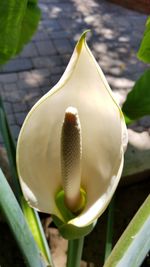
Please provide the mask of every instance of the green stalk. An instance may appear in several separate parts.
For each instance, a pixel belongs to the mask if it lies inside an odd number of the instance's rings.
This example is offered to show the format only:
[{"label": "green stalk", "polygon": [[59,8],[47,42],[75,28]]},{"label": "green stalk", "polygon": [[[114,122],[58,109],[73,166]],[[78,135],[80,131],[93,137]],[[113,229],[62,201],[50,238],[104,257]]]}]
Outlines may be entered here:
[{"label": "green stalk", "polygon": [[109,205],[108,210],[107,226],[106,239],[105,248],[104,263],[110,254],[112,249],[113,230],[114,220],[114,197],[113,197]]},{"label": "green stalk", "polygon": [[80,265],[82,254],[83,247],[84,241],[84,237],[83,237],[79,239],[69,240],[68,242],[68,246],[67,261],[67,265],[65,266],[70,267],[80,267]]}]

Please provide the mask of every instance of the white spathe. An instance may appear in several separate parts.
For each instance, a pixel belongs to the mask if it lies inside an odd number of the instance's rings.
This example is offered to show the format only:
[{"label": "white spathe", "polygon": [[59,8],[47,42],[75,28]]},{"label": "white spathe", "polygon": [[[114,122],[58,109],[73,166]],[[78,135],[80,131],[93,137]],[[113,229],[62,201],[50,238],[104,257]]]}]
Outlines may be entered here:
[{"label": "white spathe", "polygon": [[81,214],[74,219],[68,222],[76,226],[82,227],[88,225],[101,215],[109,203],[117,186],[120,179],[123,166],[124,150],[127,144],[127,131],[122,113],[118,105],[114,99],[110,88],[100,68],[95,60],[86,43],[84,33],[77,44],[66,70],[58,83],[45,95],[36,103],[27,116],[24,123],[19,136],[17,148],[17,165],[19,177],[23,193],[26,199],[30,205],[40,211],[53,214],[62,219],[61,215],[55,203],[55,196],[58,191],[62,189],[61,166],[60,151],[61,129],[65,111],[70,106],[74,107],[78,110],[82,131],[82,158],[81,185],[87,194],[87,202],[85,207]]}]

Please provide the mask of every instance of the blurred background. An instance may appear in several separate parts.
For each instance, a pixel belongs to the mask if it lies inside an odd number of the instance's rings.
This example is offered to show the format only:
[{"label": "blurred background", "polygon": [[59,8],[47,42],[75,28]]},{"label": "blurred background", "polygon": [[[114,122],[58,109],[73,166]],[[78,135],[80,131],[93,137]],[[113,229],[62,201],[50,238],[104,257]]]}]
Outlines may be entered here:
[{"label": "blurred background", "polygon": [[[147,15],[145,14],[130,10],[106,0],[39,0],[38,4],[42,14],[39,23],[37,31],[33,36],[29,43],[24,46],[22,52],[5,64],[1,65],[0,74],[0,93],[4,102],[5,107],[12,132],[16,140],[22,124],[27,113],[37,100],[52,88],[54,84],[58,81],[65,69],[72,53],[77,40],[83,31],[90,28],[92,32],[87,35],[88,43],[92,51],[104,73],[119,102],[123,103],[127,93],[132,87],[135,81],[145,69],[145,65],[136,58],[136,53],[139,47],[144,30]],[[139,5],[138,1],[130,1],[130,8],[134,7],[143,12],[148,13],[148,5]],[[149,128],[149,118],[145,118],[136,124],[137,131],[141,131],[145,128]],[[117,1],[127,5],[127,1]],[[23,35],[28,34],[24,29]],[[13,37],[9,41],[11,46]]]}]

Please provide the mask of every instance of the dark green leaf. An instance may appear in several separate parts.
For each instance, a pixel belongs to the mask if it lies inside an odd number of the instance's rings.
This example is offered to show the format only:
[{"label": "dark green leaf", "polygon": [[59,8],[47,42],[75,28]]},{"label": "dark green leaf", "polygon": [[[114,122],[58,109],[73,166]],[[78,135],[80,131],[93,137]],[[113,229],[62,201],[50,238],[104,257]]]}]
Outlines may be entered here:
[{"label": "dark green leaf", "polygon": [[144,33],[144,34],[139,50],[137,55],[140,60],[145,62],[146,63],[150,63],[150,16],[147,20],[146,25],[146,29]]},{"label": "dark green leaf", "polygon": [[30,39],[37,28],[40,17],[40,11],[35,0],[29,0],[31,1],[25,0],[11,0],[3,1],[5,0],[0,0],[0,35],[1,33],[0,40],[0,64],[4,64],[6,62],[12,57],[16,55]]},{"label": "dark green leaf", "polygon": [[26,262],[27,266],[32,267],[46,267],[46,265],[43,261],[41,257],[40,253],[31,233],[25,220],[24,216],[12,191],[8,183],[1,170],[0,171],[0,210],[4,215],[9,226],[17,242]]},{"label": "dark green leaf", "polygon": [[129,93],[125,102],[122,109],[125,115],[131,120],[135,120],[146,115],[150,115],[150,69],[146,71],[145,71],[143,75],[140,78],[135,84],[131,92]]},{"label": "dark green leaf", "polygon": [[28,43],[31,38],[36,30],[38,25],[38,24],[41,14],[40,10],[36,4],[37,1],[33,0],[32,1],[30,0],[28,3],[25,14],[24,15],[21,28],[20,36],[16,53],[19,53],[22,49],[24,45],[24,44]]},{"label": "dark green leaf", "polygon": [[26,9],[27,1],[28,0],[21,0],[23,1],[17,0],[11,0],[3,1],[5,0],[0,0],[0,35],[1,33],[0,40],[0,64],[2,64],[6,61],[12,56],[15,55],[20,36],[21,26],[23,17]]}]

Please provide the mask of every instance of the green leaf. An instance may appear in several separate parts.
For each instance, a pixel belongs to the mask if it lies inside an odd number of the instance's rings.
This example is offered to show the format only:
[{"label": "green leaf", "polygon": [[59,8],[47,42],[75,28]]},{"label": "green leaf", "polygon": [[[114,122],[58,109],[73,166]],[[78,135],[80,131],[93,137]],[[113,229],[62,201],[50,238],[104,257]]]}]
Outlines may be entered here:
[{"label": "green leaf", "polygon": [[[134,122],[134,120],[129,119],[125,113],[123,113],[126,125],[128,125]],[[123,112],[123,111],[122,110],[122,112]]]},{"label": "green leaf", "polygon": [[18,0],[16,1],[12,0],[8,0],[6,1],[0,0],[0,31],[1,35],[0,42],[0,64],[1,64],[5,63],[8,59],[16,53],[17,44],[18,44],[21,27],[21,25],[24,14],[26,8],[27,0],[21,0],[23,1]]},{"label": "green leaf", "polygon": [[12,175],[13,189],[22,209],[26,218],[27,222],[38,245],[40,249],[42,254],[49,263],[53,266],[52,258],[50,252],[45,236],[43,230],[38,213],[28,205],[28,204],[24,198],[21,190],[17,173],[16,166],[16,148],[15,143],[11,134],[6,115],[2,101],[1,97],[0,99],[0,131],[2,135],[4,143],[6,148],[10,166],[10,168]]},{"label": "green leaf", "polygon": [[37,5],[36,1],[21,0],[11,0],[3,1],[5,0],[0,0],[0,31],[1,35],[0,40],[0,64],[4,64],[5,63],[12,57],[16,55],[31,38],[36,29],[37,28],[40,17],[40,11]]},{"label": "green leaf", "polygon": [[32,267],[40,267],[44,266],[46,267],[46,265],[42,260],[40,253],[31,233],[25,220],[24,216],[12,191],[8,183],[1,170],[0,171],[0,210],[5,217],[14,236],[17,242],[26,262],[27,266]]},{"label": "green leaf", "polygon": [[104,267],[135,267],[140,266],[147,254],[150,248],[150,195],[149,195],[132,220],[115,246],[112,252],[104,265]]},{"label": "green leaf", "polygon": [[24,198],[23,196],[22,198],[21,205],[23,212],[24,215],[26,219],[30,229],[35,239],[42,254],[45,259],[50,265],[51,266],[53,266],[53,263],[52,258],[50,252],[50,250],[47,243],[43,229],[41,223],[40,219],[38,214],[34,209],[30,208],[28,204]]},{"label": "green leaf", "polygon": [[150,63],[150,18],[149,16],[146,22],[146,27],[142,41],[138,52],[137,55],[140,60],[145,62],[146,63]]},{"label": "green leaf", "polygon": [[149,88],[150,82],[150,69],[146,71],[145,71],[143,75],[138,79],[133,88],[129,93],[125,102],[122,109],[123,113],[131,120],[135,120],[146,115],[150,115],[150,86]]},{"label": "green leaf", "polygon": [[38,25],[39,19],[40,21],[41,14],[40,10],[37,5],[37,1],[33,0],[32,1],[30,0],[27,5],[26,11],[23,18],[21,28],[20,36],[16,53],[19,53],[22,49],[25,44],[28,43],[31,38],[36,30]]},{"label": "green leaf", "polygon": [[18,178],[16,168],[16,160],[15,162],[16,153],[15,144],[12,137],[7,120],[6,116],[1,99],[0,100],[0,131],[2,135],[3,140],[6,148],[9,161],[10,171],[11,169],[12,177],[13,189],[18,200],[19,201],[20,201],[22,194],[19,182],[18,183]]}]

